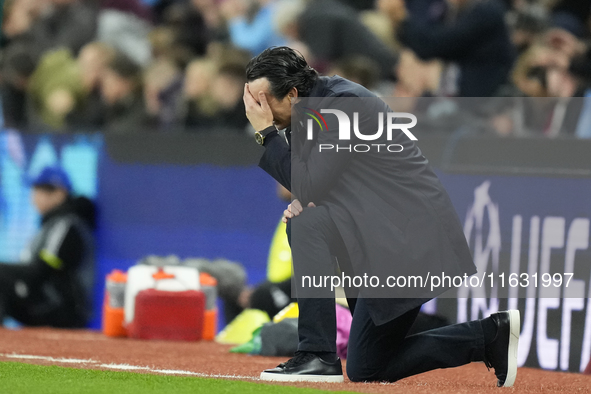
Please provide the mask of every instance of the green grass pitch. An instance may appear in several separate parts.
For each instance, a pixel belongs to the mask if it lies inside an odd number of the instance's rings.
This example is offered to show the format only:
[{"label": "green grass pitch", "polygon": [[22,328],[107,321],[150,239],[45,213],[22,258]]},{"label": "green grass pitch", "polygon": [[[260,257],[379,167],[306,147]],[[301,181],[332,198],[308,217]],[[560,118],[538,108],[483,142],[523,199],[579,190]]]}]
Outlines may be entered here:
[{"label": "green grass pitch", "polygon": [[205,393],[210,394],[225,393],[300,394],[312,394],[329,393],[328,391],[232,380],[145,374],[129,372],[91,370],[70,368],[55,366],[45,366],[33,365],[15,362],[0,362],[0,394],[7,394],[103,394],[113,394],[117,393],[134,394],[164,393],[179,394],[189,394]]}]

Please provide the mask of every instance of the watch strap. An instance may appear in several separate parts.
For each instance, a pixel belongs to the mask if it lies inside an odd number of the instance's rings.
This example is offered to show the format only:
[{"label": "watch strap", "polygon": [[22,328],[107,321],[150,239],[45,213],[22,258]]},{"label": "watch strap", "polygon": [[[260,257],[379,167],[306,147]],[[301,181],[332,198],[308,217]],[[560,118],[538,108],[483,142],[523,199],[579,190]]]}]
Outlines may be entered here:
[{"label": "watch strap", "polygon": [[260,131],[259,133],[262,134],[263,137],[266,137],[273,132],[276,132],[277,130],[274,125],[272,125]]}]

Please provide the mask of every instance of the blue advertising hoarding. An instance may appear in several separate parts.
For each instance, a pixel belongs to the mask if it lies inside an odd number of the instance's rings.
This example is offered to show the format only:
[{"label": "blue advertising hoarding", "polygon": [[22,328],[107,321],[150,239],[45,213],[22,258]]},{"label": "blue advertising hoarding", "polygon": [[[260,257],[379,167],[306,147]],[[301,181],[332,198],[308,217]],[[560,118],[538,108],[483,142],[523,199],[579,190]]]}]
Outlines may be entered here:
[{"label": "blue advertising hoarding", "polygon": [[455,300],[439,300],[438,311],[454,318],[459,322],[485,317],[499,309],[519,307],[522,317],[522,325],[518,364],[554,370],[575,371],[583,370],[589,361],[591,346],[591,251],[589,247],[589,231],[591,208],[587,196],[591,195],[591,180],[584,178],[557,178],[514,176],[491,176],[456,174],[439,174],[464,225],[464,230],[479,272],[513,272],[533,274],[552,273],[573,273],[569,285],[543,287],[541,281],[538,286],[516,287],[508,290],[511,298],[500,299],[487,292],[487,298],[479,298],[484,294],[477,289],[460,291]]},{"label": "blue advertising hoarding", "polygon": [[72,180],[74,192],[96,200],[98,215],[96,259],[95,314],[91,327],[99,328],[105,275],[113,269],[126,269],[148,255],[176,255],[181,258],[198,257],[211,259],[222,258],[238,262],[246,267],[249,283],[254,284],[265,279],[268,251],[274,231],[286,204],[277,197],[275,182],[257,167],[222,167],[205,164],[189,166],[123,163],[114,162],[105,151],[102,135],[33,135],[7,131],[0,134],[0,262],[18,262],[20,252],[33,237],[39,225],[39,218],[30,201],[30,186],[28,181],[44,166],[60,164],[67,171]]}]

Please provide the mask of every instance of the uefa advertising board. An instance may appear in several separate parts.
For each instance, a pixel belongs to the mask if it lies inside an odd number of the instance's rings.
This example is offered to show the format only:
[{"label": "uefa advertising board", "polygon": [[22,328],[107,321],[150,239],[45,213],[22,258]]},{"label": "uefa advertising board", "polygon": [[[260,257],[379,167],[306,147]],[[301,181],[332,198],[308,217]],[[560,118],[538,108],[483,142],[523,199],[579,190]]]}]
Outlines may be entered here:
[{"label": "uefa advertising board", "polygon": [[[591,252],[589,245],[591,206],[586,198],[591,192],[591,180],[581,179],[512,176],[491,176],[439,174],[464,225],[464,229],[479,272],[495,276],[497,288],[486,292],[487,298],[479,298],[484,292],[476,288],[459,289],[457,299],[437,300],[436,310],[461,322],[484,316],[499,309],[516,307],[521,311],[522,319],[519,353],[519,365],[574,372],[584,370],[591,355]],[[510,272],[518,275],[504,275],[505,298],[498,298],[494,295],[501,293],[499,275]],[[562,284],[549,274],[543,279],[544,274],[562,272]],[[524,282],[526,278],[530,281],[526,286]]]}]

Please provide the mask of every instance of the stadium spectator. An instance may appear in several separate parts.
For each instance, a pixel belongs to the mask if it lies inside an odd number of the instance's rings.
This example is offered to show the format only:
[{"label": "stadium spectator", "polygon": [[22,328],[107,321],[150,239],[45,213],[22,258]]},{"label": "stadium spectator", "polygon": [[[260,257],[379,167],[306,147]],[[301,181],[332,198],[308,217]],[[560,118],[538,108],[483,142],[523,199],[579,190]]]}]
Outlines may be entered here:
[{"label": "stadium spectator", "polygon": [[180,115],[182,125],[187,128],[197,127],[200,123],[200,119],[205,113],[205,116],[214,112],[214,104],[209,94],[211,82],[217,72],[215,63],[210,59],[196,59],[187,66],[183,87],[183,102]]},{"label": "stadium spectator", "polygon": [[332,75],[335,74],[339,75],[363,86],[372,91],[377,88],[379,80],[379,66],[370,58],[363,56],[352,56],[354,57],[345,58],[337,61],[332,69],[328,74]]},{"label": "stadium spectator", "polygon": [[434,96],[439,87],[442,67],[441,63],[437,61],[422,61],[410,49],[405,49],[401,51],[399,61],[396,68],[397,81],[394,96],[399,97],[411,97]]},{"label": "stadium spectator", "polygon": [[144,74],[144,98],[147,112],[152,119],[151,123],[160,129],[165,130],[174,125],[177,116],[176,109],[178,103],[181,98],[182,90],[182,73],[174,61],[165,58],[161,58],[154,61],[146,70]]},{"label": "stadium spectator", "polygon": [[548,12],[541,4],[529,4],[521,10],[511,13],[509,18],[511,29],[511,41],[519,53],[526,51],[531,45],[535,43],[547,28],[550,22]]},{"label": "stadium spectator", "polygon": [[564,52],[539,44],[533,46],[520,57],[513,73],[513,79],[517,88],[527,96],[532,97],[546,97],[546,100],[524,100],[523,114],[525,118],[526,128],[532,133],[552,137],[563,135],[584,133],[579,128],[585,123],[583,110],[584,100],[580,99],[570,100],[574,97],[584,97],[591,86],[591,62],[587,55],[577,55],[570,60]]},{"label": "stadium spectator", "polygon": [[571,135],[575,134],[580,135],[585,134],[584,127],[586,123],[584,116],[584,101],[580,98],[584,97],[590,87],[591,73],[591,61],[584,56],[579,55],[573,58],[570,63],[568,68],[549,67],[545,70],[548,89],[548,94],[552,97],[557,97],[556,103],[549,112],[549,117],[543,130],[544,134],[550,137],[555,137],[560,134],[565,135]]},{"label": "stadium spectator", "polygon": [[180,67],[184,69],[194,59],[194,55],[190,48],[187,47],[178,43],[176,39],[176,33],[170,26],[157,26],[149,33],[148,38],[150,42],[152,50],[152,56],[154,60],[162,58],[171,59]]},{"label": "stadium spectator", "polygon": [[277,34],[272,23],[275,5],[273,0],[256,0],[252,1],[242,0],[227,0],[222,3],[222,10],[227,20],[231,42],[236,46],[247,50],[254,54],[258,54],[268,47],[282,45],[284,44],[284,39]]},{"label": "stadium spectator", "polygon": [[101,80],[101,95],[103,100],[107,107],[106,112],[105,132],[126,133],[144,131],[149,124],[149,118],[144,105],[142,93],[141,74],[141,68],[135,63],[122,53],[118,53],[109,64],[103,74]]},{"label": "stadium spectator", "polygon": [[84,99],[81,104],[77,107],[67,116],[66,121],[71,130],[82,131],[89,130],[94,131],[102,127],[105,121],[105,106],[102,101],[100,91],[102,75],[105,71],[108,64],[112,61],[116,54],[115,49],[101,42],[92,42],[83,47],[77,59],[77,64],[79,71],[84,94]]},{"label": "stadium spectator", "polygon": [[224,35],[220,32],[222,19],[215,5],[211,0],[191,0],[186,2],[169,2],[161,11],[163,24],[173,30],[175,44],[180,46],[191,52],[195,56],[202,56],[206,54],[208,44],[213,39]]},{"label": "stadium spectator", "polygon": [[[580,39],[588,38],[589,34],[589,29],[586,25],[587,21],[580,17],[575,13],[567,11],[557,10],[555,7],[552,17],[552,24],[556,27],[567,31],[576,37]],[[591,8],[587,4],[587,9]],[[586,14],[589,14],[589,11],[587,10]],[[579,15],[583,16],[584,12]]]},{"label": "stadium spectator", "polygon": [[371,9],[373,6],[374,1],[372,0],[339,0],[343,3],[357,10],[358,11],[362,11]]},{"label": "stadium spectator", "polygon": [[[47,1],[13,0],[5,5],[6,15],[3,31],[5,40],[5,47],[3,53],[3,73],[4,77],[3,98],[7,124],[21,128],[49,124],[54,128],[63,127],[63,118],[75,102],[62,91],[55,94],[51,102],[57,105],[52,109],[61,115],[53,116],[44,99],[42,104],[33,102],[39,98],[40,90],[44,90],[52,84],[38,79],[33,73],[39,61],[53,48],[66,48],[77,53],[82,46],[93,37],[96,27],[94,10],[88,4],[74,0],[55,0]],[[56,62],[68,62],[63,55],[60,61],[54,56],[45,60],[42,70],[56,66]],[[35,112],[43,112],[41,122],[35,119]],[[71,67],[68,71],[60,70],[61,75],[72,71]]]},{"label": "stadium spectator", "polygon": [[501,85],[506,82],[514,60],[514,51],[504,19],[504,8],[499,2],[492,0],[479,1],[471,0],[454,0],[450,3],[457,8],[457,15],[451,23],[428,28],[408,14],[402,0],[387,0],[380,2],[383,11],[387,13],[393,21],[399,25],[397,32],[400,42],[414,51],[421,59],[440,59],[458,64],[460,71],[458,86],[458,95],[465,97],[486,97],[494,95]]},{"label": "stadium spectator", "polygon": [[298,18],[305,9],[306,4],[305,1],[299,0],[279,0],[275,9],[273,20],[274,30],[284,38],[287,40],[286,45],[298,50],[308,59],[312,62],[314,61],[314,57],[305,44],[299,39],[298,28]]},{"label": "stadium spectator", "polygon": [[[80,106],[85,94],[79,70],[75,59],[70,51],[66,48],[49,52],[44,55],[31,78],[28,89],[34,109],[34,118],[39,118],[39,129],[62,130],[66,127],[66,116],[73,111],[75,107]],[[38,120],[32,118],[34,123]]]},{"label": "stadium spectator", "polygon": [[[573,16],[578,19],[580,23],[584,25],[591,26],[591,7],[588,1],[584,0],[559,0],[555,2],[553,9],[554,13],[559,15],[562,14],[568,14]],[[587,32],[585,33],[588,37],[590,35],[589,28],[586,28]]]},{"label": "stadium spectator", "polygon": [[575,135],[580,138],[591,138],[591,49],[589,49],[585,56],[574,60],[571,64],[570,69],[573,74],[580,80],[580,84],[583,90],[582,95],[583,95],[581,112],[577,123],[577,127],[575,131]]},{"label": "stadium spectator", "polygon": [[553,27],[545,32],[541,40],[544,44],[553,49],[570,58],[578,54],[583,54],[586,49],[586,45],[576,36],[569,31],[569,30],[557,27]]},{"label": "stadium spectator", "polygon": [[17,263],[0,263],[0,325],[7,315],[27,326],[49,326],[67,328],[84,327],[88,322],[92,312],[90,295],[93,284],[93,239],[92,232],[95,223],[93,203],[84,197],[73,197],[71,183],[65,172],[60,167],[45,167],[33,181],[32,201],[41,216],[41,228],[27,249],[23,251],[21,261]]},{"label": "stadium spectator", "polygon": [[247,126],[248,122],[244,112],[244,108],[242,100],[244,85],[246,83],[245,72],[245,66],[238,64],[227,64],[220,67],[212,84],[212,96],[217,106],[217,110],[211,120],[213,126],[224,128],[243,130]]},{"label": "stadium spectator", "polygon": [[101,103],[98,88],[100,78],[108,62],[112,60],[115,53],[114,49],[105,44],[98,42],[93,42],[84,46],[76,59],[69,50],[64,48],[48,52],[43,56],[29,83],[28,90],[34,110],[31,121],[38,124],[38,128],[45,130],[65,130],[72,127],[84,130],[94,130],[102,125],[104,120],[104,107]]},{"label": "stadium spectator", "polygon": [[[219,128],[244,130],[248,122],[243,112],[243,104],[241,103],[242,91],[245,81],[244,66],[232,63],[224,64],[217,68],[214,63],[204,61],[198,61],[190,65],[185,83],[186,112],[184,116],[184,125],[189,130]],[[210,77],[206,77],[209,73]]]},{"label": "stadium spectator", "polygon": [[101,9],[106,9],[117,10],[125,13],[134,15],[139,18],[143,19],[147,21],[152,21],[152,12],[149,6],[140,0],[101,0],[99,4]]},{"label": "stadium spectator", "polygon": [[2,28],[2,104],[6,127],[26,128],[28,124],[28,115],[29,99],[26,92],[29,80],[35,69],[37,60],[34,53],[31,49],[32,38],[30,32],[31,27],[41,11],[41,3],[28,0],[8,0],[4,2],[4,9]]},{"label": "stadium spectator", "polygon": [[4,36],[4,40],[10,42],[17,39],[22,38],[29,32],[33,23],[38,17],[45,5],[45,2],[37,2],[30,0],[6,0],[4,3],[4,15],[2,29]]},{"label": "stadium spectator", "polygon": [[396,55],[363,24],[355,10],[336,0],[316,0],[305,3],[305,7],[301,7],[299,14],[295,8],[291,15],[293,28],[284,29],[283,33],[291,35],[287,38],[297,41],[301,41],[308,47],[314,58],[318,68],[326,69],[331,63],[343,58],[355,55],[363,55],[371,58],[379,64],[381,78],[393,78],[393,70],[396,59]]},{"label": "stadium spectator", "polygon": [[560,56],[556,51],[542,45],[533,45],[519,57],[512,72],[512,82],[522,95],[533,97],[545,97],[548,95],[547,90],[547,82],[542,68],[549,66],[566,67],[568,63],[568,59],[564,56]]},{"label": "stadium spectator", "polygon": [[78,0],[49,0],[47,5],[37,20],[32,23],[30,31],[31,39],[31,45],[37,59],[46,51],[54,48],[63,47],[70,49],[73,53],[78,54],[79,50],[87,43],[93,40],[95,36],[97,27],[97,16],[96,9],[86,1]]},{"label": "stadium spectator", "polygon": [[396,53],[400,48],[400,43],[398,42],[394,33],[395,28],[388,17],[378,10],[367,10],[362,12],[359,16],[362,23],[381,41],[391,50]]},{"label": "stadium spectator", "polygon": [[421,22],[424,26],[434,26],[444,22],[449,8],[449,3],[445,0],[405,0],[404,2],[410,17]]},{"label": "stadium spectator", "polygon": [[35,70],[35,64],[34,60],[28,51],[20,46],[18,47],[13,46],[10,51],[5,51],[2,66],[2,104],[5,126],[21,129],[26,129],[29,125],[29,114],[30,102],[27,90],[31,76]]},{"label": "stadium spectator", "polygon": [[[99,93],[104,67],[113,56],[93,45],[84,56],[78,53],[90,42],[114,48],[139,66],[138,75],[145,74],[145,102],[156,125],[163,130],[177,125],[190,128],[233,127],[240,123],[234,116],[215,118],[233,111],[235,78],[232,71],[216,74],[225,64],[242,64],[245,51],[251,56],[270,46],[284,43],[302,53],[309,63],[324,74],[342,74],[369,87],[380,96],[547,96],[554,94],[540,79],[540,64],[528,75],[523,65],[543,51],[557,57],[547,63],[560,65],[564,72],[573,58],[584,54],[588,47],[591,8],[585,0],[532,1],[474,0],[391,0],[366,1],[331,0],[6,0],[0,45],[0,90],[6,125],[20,129],[99,130],[104,126],[106,110]],[[144,129],[146,124],[137,103],[128,107],[118,105],[118,117],[128,118],[128,131]],[[207,81],[195,81],[195,67],[186,67],[197,58],[211,64],[214,70]],[[167,64],[186,73],[185,79],[178,70],[172,81],[168,72],[158,75],[153,70],[154,64]],[[58,63],[56,53],[67,48],[72,55]],[[203,92],[194,95],[192,85]],[[80,85],[80,72],[87,81]],[[514,70],[515,53],[520,55]],[[393,90],[395,77],[400,79]],[[53,67],[57,72],[46,72]]]},{"label": "stadium spectator", "polygon": [[125,54],[136,63],[145,67],[151,62],[152,50],[148,36],[152,27],[150,23],[150,11],[137,0],[102,0],[100,4],[101,8],[97,17],[97,40],[107,44],[111,46]]},{"label": "stadium spectator", "polygon": [[546,70],[546,76],[548,87],[548,92],[551,97],[583,97],[585,93],[590,86],[589,82],[591,78],[591,61],[587,56],[581,55],[577,55],[571,59],[568,68],[551,67]]}]

